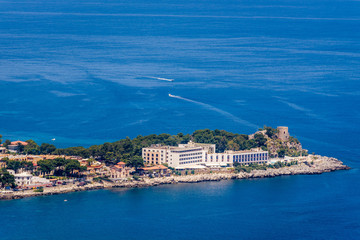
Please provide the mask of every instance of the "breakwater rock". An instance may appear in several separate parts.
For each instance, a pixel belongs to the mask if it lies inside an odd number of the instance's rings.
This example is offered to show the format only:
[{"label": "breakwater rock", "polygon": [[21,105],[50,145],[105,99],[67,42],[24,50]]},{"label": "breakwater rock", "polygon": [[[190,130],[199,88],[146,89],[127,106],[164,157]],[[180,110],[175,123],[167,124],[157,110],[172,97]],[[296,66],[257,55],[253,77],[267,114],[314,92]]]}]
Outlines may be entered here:
[{"label": "breakwater rock", "polygon": [[232,171],[225,171],[210,173],[180,176],[175,176],[159,178],[143,178],[138,181],[134,180],[113,183],[113,182],[94,183],[83,186],[78,186],[74,184],[45,188],[43,192],[35,192],[31,190],[12,192],[0,192],[0,199],[18,199],[28,197],[47,195],[53,195],[81,191],[99,189],[122,188],[134,188],[156,186],[166,184],[193,183],[208,181],[217,181],[233,179],[241,179],[258,178],[273,177],[285,175],[298,175],[319,174],[339,170],[346,170],[350,168],[342,163],[342,162],[334,158],[319,156],[314,156],[311,162],[301,162],[297,165],[275,169],[276,168],[269,168],[266,170],[254,170],[249,173],[245,172],[236,173]]}]

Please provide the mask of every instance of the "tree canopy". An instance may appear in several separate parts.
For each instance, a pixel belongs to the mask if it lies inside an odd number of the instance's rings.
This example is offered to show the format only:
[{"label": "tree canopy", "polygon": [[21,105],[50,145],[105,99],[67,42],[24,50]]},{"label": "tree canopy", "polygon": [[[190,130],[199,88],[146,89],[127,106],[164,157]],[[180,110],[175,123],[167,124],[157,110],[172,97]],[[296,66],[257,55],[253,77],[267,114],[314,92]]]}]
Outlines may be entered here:
[{"label": "tree canopy", "polygon": [[[53,145],[48,143],[43,143],[39,146],[32,140],[27,140],[28,145],[24,147],[23,152],[29,154],[48,154],[72,156],[80,156],[86,158],[92,157],[111,165],[121,161],[128,163],[133,162],[135,156],[141,157],[143,147],[148,147],[153,144],[159,144],[173,146],[180,144],[189,142],[191,140],[195,142],[201,143],[216,144],[217,152],[223,152],[226,150],[247,150],[253,148],[261,147],[263,150],[267,150],[269,142],[268,139],[275,141],[280,141],[277,137],[277,129],[265,126],[261,130],[265,130],[265,133],[256,133],[251,140],[247,134],[239,134],[217,129],[213,130],[207,129],[197,130],[190,134],[179,133],[174,135],[164,133],[160,134],[153,134],[145,136],[140,135],[132,139],[128,137],[112,143],[108,142],[98,145],[93,145],[88,148],[81,147],[57,148]],[[44,161],[40,167],[45,171],[53,170],[57,167],[52,167],[49,162]],[[298,143],[297,139],[290,137],[291,142]],[[283,151],[281,151],[279,156],[283,156]],[[8,141],[7,139],[4,144]]]},{"label": "tree canopy", "polygon": [[33,170],[34,167],[32,162],[22,161],[10,160],[7,158],[6,160],[5,158],[7,169],[10,169],[15,171],[15,173],[19,171],[17,170],[24,168],[22,169],[29,170]]},{"label": "tree canopy", "polygon": [[0,184],[2,188],[7,186],[14,187],[12,188],[16,187],[15,180],[14,176],[9,173],[5,168],[4,168],[0,170]]}]

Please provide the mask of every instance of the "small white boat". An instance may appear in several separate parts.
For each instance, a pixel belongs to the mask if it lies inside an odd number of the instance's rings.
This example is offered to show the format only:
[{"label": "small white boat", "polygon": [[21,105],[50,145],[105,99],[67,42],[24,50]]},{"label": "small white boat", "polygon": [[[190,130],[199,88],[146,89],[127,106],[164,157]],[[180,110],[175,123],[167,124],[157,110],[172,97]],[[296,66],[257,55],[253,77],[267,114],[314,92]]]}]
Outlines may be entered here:
[{"label": "small white boat", "polygon": [[166,81],[172,82],[175,80],[173,79],[161,78],[157,78],[155,79]]}]

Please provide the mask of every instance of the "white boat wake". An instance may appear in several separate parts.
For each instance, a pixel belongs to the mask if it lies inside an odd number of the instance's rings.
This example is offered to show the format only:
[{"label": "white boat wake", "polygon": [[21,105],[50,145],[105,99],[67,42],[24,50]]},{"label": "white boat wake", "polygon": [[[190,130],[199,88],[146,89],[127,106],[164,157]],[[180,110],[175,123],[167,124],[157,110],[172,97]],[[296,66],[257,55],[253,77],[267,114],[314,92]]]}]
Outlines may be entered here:
[{"label": "white boat wake", "polygon": [[193,100],[187,98],[183,98],[183,97],[170,94],[169,93],[169,97],[170,97],[193,103],[201,106],[207,109],[218,113],[232,120],[237,123],[253,128],[258,128],[258,126],[252,123],[242,119],[228,112],[213,106],[208,104]]},{"label": "white boat wake", "polygon": [[164,81],[173,82],[174,80],[175,79],[171,79],[158,77],[144,76],[146,78],[154,79]]}]

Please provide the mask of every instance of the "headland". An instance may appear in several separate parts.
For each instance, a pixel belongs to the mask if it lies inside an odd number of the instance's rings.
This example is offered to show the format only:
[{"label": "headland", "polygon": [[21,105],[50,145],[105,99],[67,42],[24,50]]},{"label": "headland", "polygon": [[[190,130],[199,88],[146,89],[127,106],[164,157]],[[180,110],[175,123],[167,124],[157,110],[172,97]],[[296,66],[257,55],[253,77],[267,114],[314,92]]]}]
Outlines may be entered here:
[{"label": "headland", "polygon": [[[13,191],[9,191],[0,193],[0,199],[6,200],[15,199],[19,199],[29,197],[61,194],[82,191],[101,189],[124,188],[134,188],[149,187],[167,184],[195,183],[207,181],[216,181],[236,179],[267,178],[288,175],[305,175],[320,174],[340,170],[348,170],[350,168],[337,159],[318,155],[312,155],[295,165],[287,166],[279,168],[269,168],[265,170],[253,170],[250,172],[236,172],[232,170],[224,171],[219,171],[208,173],[203,173],[181,176],[155,177],[144,177],[138,180],[132,179],[125,179],[121,181],[113,182],[105,181],[97,182],[93,182],[83,186],[75,184],[61,185],[52,187],[44,188],[43,192],[34,192],[33,190]],[[309,160],[312,160],[310,164]]]}]

